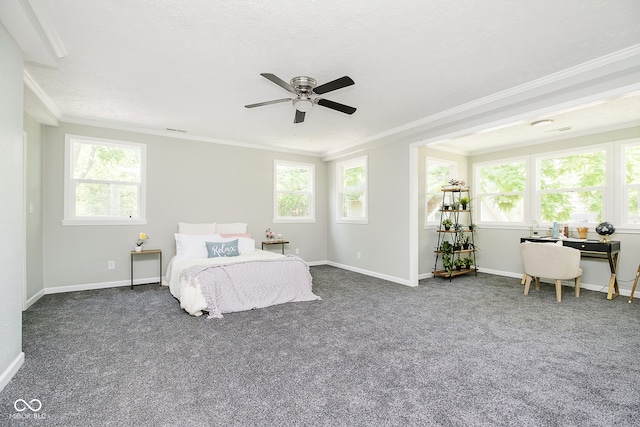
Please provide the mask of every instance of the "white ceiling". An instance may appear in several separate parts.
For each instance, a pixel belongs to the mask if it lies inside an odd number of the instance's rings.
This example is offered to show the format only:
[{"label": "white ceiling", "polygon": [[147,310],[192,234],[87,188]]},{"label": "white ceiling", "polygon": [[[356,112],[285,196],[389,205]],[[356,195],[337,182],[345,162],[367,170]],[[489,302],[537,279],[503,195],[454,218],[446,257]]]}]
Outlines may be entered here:
[{"label": "white ceiling", "polygon": [[[548,142],[634,126],[640,126],[640,91],[603,99],[541,116],[529,116],[529,119],[506,124],[496,128],[488,128],[479,132],[452,139],[436,142],[432,147],[468,155],[480,154],[500,150]],[[531,124],[543,120],[552,120],[549,124],[535,126]]]},{"label": "white ceiling", "polygon": [[[43,60],[40,52],[25,50],[27,79],[58,120],[158,132],[168,128],[184,130],[189,137],[290,149],[321,155],[377,138],[421,119],[558,72],[640,43],[640,2],[636,0],[484,0],[399,0],[392,2],[381,0],[275,0],[188,0],[3,0],[0,18],[17,40],[23,24],[12,18],[9,4],[25,9],[41,38],[47,42],[53,61]],[[247,104],[288,97],[289,93],[259,75],[269,71],[286,81],[297,75],[311,76],[321,84],[348,74],[356,84],[327,94],[323,97],[359,109],[350,116],[316,105],[302,124],[293,124],[294,107],[288,103],[245,109]],[[493,144],[513,143],[523,133],[530,142],[529,125],[478,136]],[[556,117],[556,127],[577,126],[577,113],[565,112]],[[460,151],[481,152],[480,140],[465,139],[456,144]],[[636,97],[617,102],[638,110]],[[610,116],[601,110],[589,116],[588,122]]]}]

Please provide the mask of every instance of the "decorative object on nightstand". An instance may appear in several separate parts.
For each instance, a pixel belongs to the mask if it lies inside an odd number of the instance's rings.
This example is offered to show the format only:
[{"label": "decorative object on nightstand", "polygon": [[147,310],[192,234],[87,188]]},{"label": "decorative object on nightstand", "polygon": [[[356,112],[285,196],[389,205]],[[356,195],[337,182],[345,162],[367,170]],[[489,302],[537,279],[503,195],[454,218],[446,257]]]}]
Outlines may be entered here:
[{"label": "decorative object on nightstand", "polygon": [[141,252],[142,250],[142,246],[149,238],[150,237],[143,232],[140,232],[139,235],[138,239],[136,243],[135,251],[137,252]]},{"label": "decorative object on nightstand", "polygon": [[265,232],[266,234],[266,238],[270,240],[274,240],[273,239],[275,235],[275,234],[269,227]]}]

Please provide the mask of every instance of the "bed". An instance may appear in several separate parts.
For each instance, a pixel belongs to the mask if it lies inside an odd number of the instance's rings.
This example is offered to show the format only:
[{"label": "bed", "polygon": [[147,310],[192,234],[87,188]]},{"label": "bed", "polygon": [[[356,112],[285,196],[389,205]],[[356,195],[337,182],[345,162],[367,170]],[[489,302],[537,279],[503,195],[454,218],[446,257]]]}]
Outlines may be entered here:
[{"label": "bed", "polygon": [[176,255],[169,261],[164,284],[168,286],[171,293],[180,303],[181,308],[192,315],[197,316],[207,312],[209,318],[222,318],[223,314],[262,308],[284,303],[321,300],[312,290],[312,278],[307,264],[297,256],[280,254],[255,248],[255,242],[246,231],[246,224],[237,223],[231,224],[193,224],[179,223],[179,232],[175,234],[176,244]]}]

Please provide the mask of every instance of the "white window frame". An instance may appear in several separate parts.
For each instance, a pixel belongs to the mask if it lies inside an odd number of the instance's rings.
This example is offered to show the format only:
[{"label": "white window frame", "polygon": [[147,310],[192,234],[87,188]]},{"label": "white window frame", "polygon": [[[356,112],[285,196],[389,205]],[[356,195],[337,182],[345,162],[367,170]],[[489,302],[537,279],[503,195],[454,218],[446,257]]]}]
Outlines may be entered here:
[{"label": "white window frame", "polygon": [[[274,160],[274,166],[273,205],[273,223],[316,223],[315,208],[315,165],[313,164],[278,160]],[[309,189],[301,193],[309,194],[309,216],[301,217],[287,217],[279,215],[278,202],[278,194],[281,193],[277,188],[278,178],[277,174],[278,168],[280,165],[306,169],[309,175]]]},{"label": "white window frame", "polygon": [[[542,222],[541,215],[541,196],[543,192],[540,188],[540,163],[543,160],[598,151],[604,151],[606,156],[605,163],[605,185],[601,187],[567,188],[560,190],[551,190],[543,191],[546,193],[576,191],[588,191],[593,190],[602,191],[603,195],[603,203],[602,216],[604,221],[613,213],[608,207],[612,205],[613,199],[613,187],[612,189],[614,167],[612,151],[613,148],[611,144],[595,144],[576,148],[555,151],[538,154],[533,157],[535,164],[535,185],[533,189],[534,195],[533,216],[537,221],[540,226],[548,227],[554,223],[547,221]],[[598,223],[590,222],[584,225],[592,228]],[[569,222],[570,227],[581,224]]]},{"label": "white window frame", "polygon": [[[69,134],[65,134],[65,141],[64,189],[64,217],[62,221],[63,225],[130,225],[146,224],[146,145],[127,141],[114,140]],[[126,218],[109,216],[95,217],[80,217],[75,215],[76,207],[75,191],[76,185],[76,181],[73,177],[73,171],[74,167],[73,158],[73,148],[72,146],[74,142],[79,142],[107,146],[119,146],[134,147],[140,150],[140,175],[138,208],[139,216]]]},{"label": "white window frame", "polygon": [[[473,197],[476,201],[473,211],[473,222],[477,225],[482,225],[497,228],[503,227],[508,228],[515,226],[520,228],[530,222],[530,217],[529,215],[531,203],[532,176],[532,168],[530,156],[519,156],[483,162],[473,163],[473,170],[474,181],[473,188]],[[494,166],[509,163],[524,163],[526,176],[525,185],[525,189],[521,192],[516,192],[500,193],[498,194],[511,195],[523,194],[523,221],[481,221],[481,211],[482,207],[480,206],[483,195],[490,195],[494,193],[482,193],[480,187],[481,183],[480,172],[481,168]]]},{"label": "white window frame", "polygon": [[[424,228],[427,228],[427,226],[437,224],[439,220],[435,219],[434,221],[428,221],[428,217],[429,213],[427,207],[427,202],[431,193],[429,193],[429,174],[428,172],[430,164],[434,164],[449,167],[450,173],[450,177],[454,177],[458,176],[458,162],[427,156],[425,156],[424,167]],[[442,195],[442,191],[438,194],[433,193],[433,195],[437,197]],[[446,181],[443,185],[447,185]]]},{"label": "white window frame", "polygon": [[[368,182],[369,184],[368,174],[369,170],[368,165],[368,156],[367,155],[336,163],[337,204],[336,208],[336,222],[339,223],[362,224],[368,224]],[[342,215],[343,199],[344,177],[345,170],[361,166],[364,166],[365,173],[362,203],[362,208],[365,215],[358,217],[350,217]]]},{"label": "white window frame", "polygon": [[618,154],[616,158],[618,162],[614,167],[615,173],[614,182],[617,184],[615,190],[615,198],[621,201],[618,205],[622,207],[616,219],[616,223],[625,228],[635,230],[640,230],[640,223],[635,224],[628,222],[628,188],[637,188],[640,192],[640,184],[626,184],[626,149],[629,147],[640,147],[640,138],[617,141],[615,144],[615,148]]}]

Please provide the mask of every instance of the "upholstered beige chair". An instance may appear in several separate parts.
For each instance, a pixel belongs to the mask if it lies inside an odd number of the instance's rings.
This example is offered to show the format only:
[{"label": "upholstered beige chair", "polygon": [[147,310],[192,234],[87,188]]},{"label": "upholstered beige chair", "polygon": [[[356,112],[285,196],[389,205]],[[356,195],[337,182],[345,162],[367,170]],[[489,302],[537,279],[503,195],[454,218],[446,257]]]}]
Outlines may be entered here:
[{"label": "upholstered beige chair", "polygon": [[555,280],[557,302],[561,302],[561,292],[562,280],[575,280],[575,295],[579,298],[580,286],[580,280],[582,273],[580,266],[580,251],[576,249],[557,245],[544,243],[525,242],[521,244],[521,253],[524,272],[526,276],[524,295],[528,295],[531,282],[534,279],[536,283],[536,289],[539,290],[540,282],[541,277]]}]

